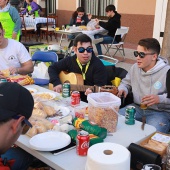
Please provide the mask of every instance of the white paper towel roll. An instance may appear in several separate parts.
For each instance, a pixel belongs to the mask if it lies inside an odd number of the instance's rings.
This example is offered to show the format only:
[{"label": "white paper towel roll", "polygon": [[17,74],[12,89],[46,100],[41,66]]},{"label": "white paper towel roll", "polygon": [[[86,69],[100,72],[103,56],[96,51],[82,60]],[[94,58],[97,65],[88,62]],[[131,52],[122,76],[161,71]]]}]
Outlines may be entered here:
[{"label": "white paper towel roll", "polygon": [[92,146],[88,149],[86,166],[85,170],[130,170],[130,153],[128,150],[128,149],[121,145],[113,143],[109,143],[105,142],[107,143],[102,143],[96,144]]}]

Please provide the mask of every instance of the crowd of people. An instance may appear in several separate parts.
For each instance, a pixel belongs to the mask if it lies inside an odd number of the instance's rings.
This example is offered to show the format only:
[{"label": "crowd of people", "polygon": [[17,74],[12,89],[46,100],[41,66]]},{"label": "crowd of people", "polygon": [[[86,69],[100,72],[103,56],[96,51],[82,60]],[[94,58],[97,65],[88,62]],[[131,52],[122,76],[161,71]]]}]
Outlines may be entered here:
[{"label": "crowd of people", "polygon": [[[146,38],[139,41],[136,51],[134,51],[134,57],[136,57],[136,63],[130,69],[125,78],[123,78],[118,88],[118,97],[122,96],[126,98],[129,92],[133,94],[133,101],[130,105],[136,107],[136,120],[142,121],[143,116],[146,118],[146,123],[154,126],[160,132],[168,133],[170,129],[170,67],[167,60],[160,55],[160,44],[155,38]],[[15,83],[1,83],[0,86],[0,108],[0,129],[2,138],[0,140],[0,153],[3,158],[7,157],[9,159],[13,158],[16,160],[11,170],[26,169],[33,160],[32,156],[19,148],[14,150],[10,147],[17,139],[26,125],[32,126],[28,121],[28,120],[32,113],[33,105],[33,100],[31,95],[26,89]],[[101,61],[95,54],[93,50],[93,46],[91,38],[85,34],[73,34],[68,38],[73,39],[72,44],[75,55],[73,56],[69,56],[51,65],[48,70],[50,81],[54,86],[53,90],[59,93],[62,92],[62,84],[59,75],[61,71],[72,72],[77,73],[82,75],[85,85],[94,86],[94,85],[101,86],[106,85],[108,81],[108,74],[106,68]],[[30,55],[22,43],[19,42],[21,21],[17,10],[9,4],[9,0],[0,0],[0,55],[1,59],[0,66],[0,79],[6,78],[2,70],[9,69],[11,75],[16,74],[20,74],[25,75],[33,72],[33,66]],[[101,44],[108,44],[112,43],[116,30],[121,27],[121,15],[116,10],[115,5],[108,5],[106,8],[106,13],[109,18],[107,22],[103,22],[95,19],[97,25],[104,28],[108,31],[107,35],[97,34],[94,37],[100,41],[95,44],[98,54],[102,55]],[[86,14],[83,7],[78,7],[71,17],[70,25],[87,25],[92,18],[91,14]],[[27,12],[36,16],[39,16],[39,5],[32,0],[26,0],[25,9],[21,12],[24,14]],[[91,89],[87,89],[85,93],[81,92],[81,100],[87,102],[87,95],[93,91]],[[144,113],[140,106],[141,102],[145,104],[147,108]],[[125,114],[126,107],[120,109],[119,113],[123,115]],[[114,43],[118,43],[121,39],[121,36],[117,36]],[[23,158],[27,164],[20,164]],[[23,156],[16,157],[16,155],[21,155]]]}]

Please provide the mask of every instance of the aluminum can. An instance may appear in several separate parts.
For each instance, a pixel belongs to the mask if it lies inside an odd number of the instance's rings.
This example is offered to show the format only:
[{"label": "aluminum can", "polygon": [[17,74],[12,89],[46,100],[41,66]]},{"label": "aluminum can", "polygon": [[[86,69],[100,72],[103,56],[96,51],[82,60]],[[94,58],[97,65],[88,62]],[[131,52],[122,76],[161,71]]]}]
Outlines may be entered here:
[{"label": "aluminum can", "polygon": [[64,83],[62,87],[62,97],[67,98],[65,97],[70,97],[70,83]]},{"label": "aluminum can", "polygon": [[125,123],[129,125],[131,125],[135,124],[135,115],[136,111],[134,106],[129,106],[126,108],[125,117]]},{"label": "aluminum can", "polygon": [[83,130],[81,130],[80,132],[79,130],[76,140],[76,151],[78,155],[82,156],[86,156],[87,154],[87,153],[89,146],[89,133]]},{"label": "aluminum can", "polygon": [[3,83],[8,81],[5,79],[0,79],[0,83]]},{"label": "aluminum can", "polygon": [[71,94],[71,106],[78,106],[80,103],[80,93],[77,91],[73,91]]}]

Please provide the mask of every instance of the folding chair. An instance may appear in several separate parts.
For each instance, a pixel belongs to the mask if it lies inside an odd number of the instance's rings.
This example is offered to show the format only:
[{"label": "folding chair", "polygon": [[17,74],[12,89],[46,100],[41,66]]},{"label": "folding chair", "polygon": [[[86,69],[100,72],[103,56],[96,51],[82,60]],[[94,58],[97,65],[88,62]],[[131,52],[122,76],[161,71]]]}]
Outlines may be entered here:
[{"label": "folding chair", "polygon": [[[107,53],[108,53],[110,57],[114,57],[118,51],[119,51],[124,58],[123,60],[125,59],[124,44],[125,39],[127,34],[129,30],[129,27],[120,27],[122,28],[118,28],[113,39],[112,43],[110,44],[103,44],[106,50],[105,56]],[[115,44],[114,42],[117,35],[121,35],[121,40],[120,42]],[[112,55],[111,55],[109,51],[111,49],[116,49],[115,53]],[[120,51],[124,52],[123,53],[123,56],[122,53]]]},{"label": "folding chair", "polygon": [[[25,43],[27,39],[28,36],[30,42],[30,36],[34,34],[35,36],[35,31],[34,27],[26,27],[25,20],[24,21],[24,17],[25,16],[21,15],[20,16],[22,22],[22,26],[21,30],[22,32],[22,36],[26,37],[25,38]],[[38,41],[37,35],[36,37],[36,41]]]},{"label": "folding chair", "polygon": [[47,16],[47,26],[45,27],[40,28],[40,41],[41,41],[43,37],[43,33],[45,36],[48,44],[49,41],[48,38],[49,35],[51,38],[51,42],[52,40],[52,35],[53,35],[55,36],[55,40],[56,38],[56,33],[54,33],[56,26],[57,28],[58,22],[58,16],[55,15],[55,14],[51,14]]},{"label": "folding chair", "polygon": [[[37,51],[33,54],[32,59],[32,61],[36,62],[34,63],[34,67],[35,66],[37,62],[49,62],[53,63],[58,61],[58,56],[55,52],[51,52],[47,51],[48,52],[41,51]],[[39,85],[45,85],[49,84],[49,80],[48,79],[34,78],[34,84]]]}]

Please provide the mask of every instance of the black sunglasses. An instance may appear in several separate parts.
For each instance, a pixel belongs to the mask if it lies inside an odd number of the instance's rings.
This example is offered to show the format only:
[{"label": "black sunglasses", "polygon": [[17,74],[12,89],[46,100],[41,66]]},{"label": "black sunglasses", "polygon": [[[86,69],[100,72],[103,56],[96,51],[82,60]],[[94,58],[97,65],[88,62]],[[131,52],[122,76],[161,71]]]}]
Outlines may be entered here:
[{"label": "black sunglasses", "polygon": [[79,47],[78,49],[79,53],[84,53],[86,49],[87,52],[88,53],[92,53],[93,49],[92,47],[88,47],[85,49],[84,47]]},{"label": "black sunglasses", "polygon": [[152,55],[156,53],[146,53],[142,52],[134,51],[134,56],[136,57],[140,56],[138,57],[143,58],[147,55]]},{"label": "black sunglasses", "polygon": [[[23,128],[22,133],[22,134],[26,134],[28,131],[30,127],[32,127],[31,123],[26,119],[24,119],[22,123]],[[22,116],[16,115],[11,118],[15,119],[18,119]]]}]

